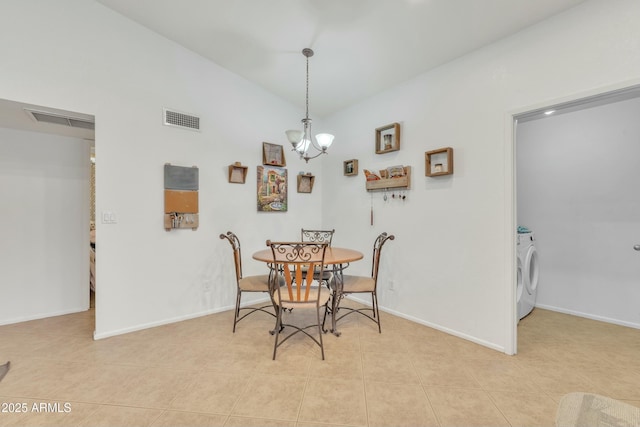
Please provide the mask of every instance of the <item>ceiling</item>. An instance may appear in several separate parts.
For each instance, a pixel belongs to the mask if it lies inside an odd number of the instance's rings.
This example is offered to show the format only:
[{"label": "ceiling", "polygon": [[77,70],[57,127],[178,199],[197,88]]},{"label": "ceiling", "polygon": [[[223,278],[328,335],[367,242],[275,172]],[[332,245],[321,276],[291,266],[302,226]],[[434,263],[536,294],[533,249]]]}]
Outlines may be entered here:
[{"label": "ceiling", "polygon": [[585,0],[233,0],[135,0],[96,0],[101,4],[168,38],[302,108],[305,102],[305,58],[300,51],[308,46],[316,52],[310,60],[310,114],[318,116],[325,116],[504,37],[508,36],[576,5]]},{"label": "ceiling", "polygon": [[[327,115],[418,75],[578,4],[585,0],[234,0],[182,0],[177,13],[174,0],[95,0],[106,6],[263,87],[304,109],[305,59],[301,52],[304,47],[312,47],[316,54],[310,58],[310,110],[312,116]],[[0,126],[94,140],[94,131],[38,122],[24,109],[33,109],[92,121],[94,116],[0,99]],[[640,85],[523,113],[517,117],[519,122],[547,117],[544,112],[553,108],[559,114],[640,96]]]}]

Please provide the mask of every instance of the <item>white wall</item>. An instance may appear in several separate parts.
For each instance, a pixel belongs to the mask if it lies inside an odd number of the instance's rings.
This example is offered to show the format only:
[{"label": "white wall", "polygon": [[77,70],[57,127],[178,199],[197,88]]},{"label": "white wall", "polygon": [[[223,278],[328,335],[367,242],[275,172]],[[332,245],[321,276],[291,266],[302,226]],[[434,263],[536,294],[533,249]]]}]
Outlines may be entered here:
[{"label": "white wall", "polygon": [[[360,241],[363,249],[369,247],[375,235],[382,231],[394,233],[397,239],[388,244],[381,285],[380,303],[383,308],[506,352],[515,352],[515,227],[513,189],[512,114],[558,101],[635,83],[640,75],[640,27],[636,24],[640,14],[640,3],[635,1],[590,1],[517,34],[445,65],[329,117],[332,132],[338,136],[328,160],[322,167],[325,178],[324,198],[332,202],[324,205],[323,215],[325,224],[335,223],[343,241]],[[375,225],[369,226],[370,195],[365,190],[364,176],[346,177],[341,173],[342,161],[358,157],[360,168],[377,169],[398,164],[411,165],[413,169],[412,187],[405,202],[383,202],[381,194],[374,194]],[[453,176],[433,178],[424,177],[424,152],[447,146],[454,148],[455,172]],[[382,155],[374,154],[374,128],[398,121],[402,126],[401,151]],[[366,262],[352,265],[354,271],[366,272]],[[397,291],[389,291],[389,280],[396,281]]]},{"label": "white wall", "polygon": [[[4,1],[0,18],[0,38],[15,42],[0,45],[0,98],[91,114],[96,117],[96,207],[98,215],[103,211],[116,212],[118,224],[97,224],[98,254],[97,258],[96,333],[97,338],[233,307],[234,300],[233,269],[229,244],[217,237],[230,229],[238,233],[243,243],[245,274],[261,273],[266,266],[250,259],[251,252],[264,248],[266,239],[274,236],[296,238],[302,225],[318,226],[321,222],[320,199],[323,182],[317,179],[312,194],[298,194],[293,185],[289,191],[289,213],[258,213],[256,207],[256,166],[262,163],[262,141],[285,144],[284,130],[299,122],[304,113],[247,81],[149,31],[94,2],[81,0],[50,1]],[[163,227],[163,164],[200,167],[200,229],[166,232]],[[201,116],[201,133],[161,125],[163,106]],[[237,160],[250,167],[245,185],[227,183],[228,166]],[[291,184],[300,170],[318,172],[320,163],[305,165],[286,153]]]},{"label": "white wall", "polygon": [[637,306],[640,299],[640,254],[632,249],[640,240],[640,193],[636,190],[640,178],[640,98],[519,124],[517,130],[517,189],[519,222],[536,232],[540,269],[537,306],[640,328],[640,311]]},{"label": "white wall", "polygon": [[9,323],[84,310],[89,308],[89,288],[86,283],[89,273],[88,253],[89,230],[89,142],[79,139],[0,128],[0,199],[2,203],[0,226],[0,288],[1,296],[0,301],[0,323]]},{"label": "white wall", "polygon": [[[96,330],[99,337],[196,315],[232,305],[231,270],[226,246],[216,236],[227,228],[242,232],[245,258],[271,236],[296,236],[300,226],[321,224],[337,228],[336,243],[361,248],[369,257],[352,266],[354,272],[368,273],[370,246],[379,230],[394,233],[398,238],[387,245],[381,281],[396,280],[397,291],[380,290],[382,307],[500,350],[512,352],[515,325],[512,158],[509,113],[529,106],[629,82],[640,75],[640,26],[640,3],[630,0],[589,2],[530,29],[446,65],[334,115],[316,127],[338,135],[329,156],[304,166],[287,157],[292,176],[301,169],[318,174],[312,195],[290,192],[290,213],[262,215],[255,213],[255,166],[261,162],[260,142],[286,143],[281,131],[299,122],[302,112],[246,81],[91,2],[75,0],[54,1],[3,1],[0,35],[6,41],[20,34],[19,43],[0,44],[0,97],[96,115],[97,211],[116,211],[119,222],[114,225],[98,224],[98,285]],[[162,165],[166,163],[200,166],[201,228],[197,231],[165,232],[162,228]],[[375,226],[369,226],[370,197],[364,190],[363,175],[353,178],[342,176],[342,160],[359,158],[361,167],[373,169],[402,163],[414,166],[412,189],[403,205],[382,203],[380,194],[375,195]],[[447,178],[424,178],[424,151],[445,146],[454,147],[456,174]],[[396,121],[402,123],[402,150],[386,155],[374,155],[374,128]],[[203,133],[193,133],[160,126],[162,105],[202,116]],[[251,166],[247,185],[227,184],[225,167],[236,160]],[[249,273],[262,270],[255,263],[245,262]],[[206,280],[214,282],[211,293],[204,290]]]}]

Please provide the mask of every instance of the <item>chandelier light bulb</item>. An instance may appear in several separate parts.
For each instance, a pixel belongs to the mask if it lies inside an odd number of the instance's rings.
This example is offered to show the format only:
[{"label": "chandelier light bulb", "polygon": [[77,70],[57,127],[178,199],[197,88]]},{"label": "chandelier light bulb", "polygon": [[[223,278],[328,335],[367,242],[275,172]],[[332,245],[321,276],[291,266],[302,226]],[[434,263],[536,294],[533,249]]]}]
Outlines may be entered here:
[{"label": "chandelier light bulb", "polygon": [[317,134],[316,136],[316,140],[322,149],[325,150],[330,147],[335,137],[332,135],[327,133],[323,133],[321,134]]},{"label": "chandelier light bulb", "polygon": [[296,147],[296,151],[302,155],[306,155],[311,144],[311,140],[309,138],[305,138],[300,141]]},{"label": "chandelier light bulb", "polygon": [[301,141],[303,137],[303,132],[299,130],[288,130],[285,132],[289,141],[293,146],[294,149],[296,149],[298,145]]}]

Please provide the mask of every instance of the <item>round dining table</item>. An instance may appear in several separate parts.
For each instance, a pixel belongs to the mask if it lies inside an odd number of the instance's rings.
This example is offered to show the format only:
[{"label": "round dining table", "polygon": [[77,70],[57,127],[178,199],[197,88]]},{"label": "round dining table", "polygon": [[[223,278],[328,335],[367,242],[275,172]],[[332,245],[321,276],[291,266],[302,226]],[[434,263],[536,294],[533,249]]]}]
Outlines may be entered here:
[{"label": "round dining table", "polygon": [[[336,247],[327,247],[324,259],[324,265],[331,266],[337,285],[334,290],[334,294],[332,298],[331,307],[331,315],[332,325],[331,332],[338,336],[340,335],[336,326],[336,313],[341,296],[341,291],[342,287],[341,284],[342,272],[348,266],[350,262],[361,260],[363,257],[363,253],[352,249]],[[252,256],[253,259],[267,263],[272,263],[274,259],[271,248],[267,248],[256,252]]]},{"label": "round dining table", "polygon": [[[337,266],[359,260],[363,259],[363,253],[356,250],[336,247],[327,247],[324,260],[325,265],[332,265]],[[268,248],[255,252],[252,257],[258,261],[267,262],[273,262],[273,254],[271,248]]]}]

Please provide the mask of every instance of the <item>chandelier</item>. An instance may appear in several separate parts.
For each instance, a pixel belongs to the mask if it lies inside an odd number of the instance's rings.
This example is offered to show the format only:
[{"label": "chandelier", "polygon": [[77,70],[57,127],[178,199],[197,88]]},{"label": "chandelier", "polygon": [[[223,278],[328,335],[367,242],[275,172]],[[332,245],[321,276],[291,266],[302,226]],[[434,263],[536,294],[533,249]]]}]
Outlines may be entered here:
[{"label": "chandelier", "polygon": [[[331,145],[335,135],[324,133],[316,135],[314,140],[311,134],[311,124],[312,120],[309,117],[309,58],[315,54],[311,48],[304,48],[301,53],[306,57],[306,111],[305,118],[302,119],[303,126],[303,130],[288,130],[285,132],[289,141],[293,147],[293,151],[296,151],[306,162],[323,154],[327,154],[327,150]],[[310,153],[310,149],[316,150]]]}]

